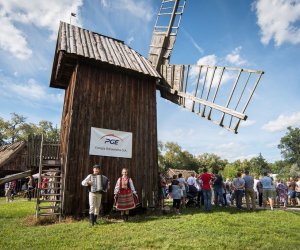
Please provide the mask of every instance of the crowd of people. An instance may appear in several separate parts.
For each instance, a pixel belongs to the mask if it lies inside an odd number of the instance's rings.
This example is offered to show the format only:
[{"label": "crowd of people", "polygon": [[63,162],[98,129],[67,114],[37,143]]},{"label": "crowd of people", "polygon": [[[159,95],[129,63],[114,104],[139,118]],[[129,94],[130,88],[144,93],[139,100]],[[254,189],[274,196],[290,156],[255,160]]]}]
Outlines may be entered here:
[{"label": "crowd of people", "polygon": [[275,206],[285,208],[290,207],[300,206],[300,176],[296,181],[294,177],[290,177],[289,181],[279,180],[275,180],[265,171],[261,177],[253,177],[247,169],[244,173],[238,172],[235,179],[225,179],[218,172],[210,173],[204,168],[203,173],[196,175],[193,173],[187,179],[183,178],[181,174],[173,176],[172,180],[167,180],[160,172],[159,177],[159,204],[163,210],[165,206],[165,199],[169,198],[173,200],[173,208],[175,213],[180,214],[180,209],[193,205],[200,208],[203,207],[205,211],[212,211],[212,204],[216,207],[220,206],[225,207],[234,206],[239,210],[245,209],[251,211],[256,210],[257,206],[263,208],[269,207],[273,211]]},{"label": "crowd of people", "polygon": [[[188,178],[184,178],[182,174],[174,175],[172,179],[168,180],[159,172],[159,205],[163,210],[165,206],[165,199],[172,199],[174,212],[180,214],[181,209],[193,205],[199,208],[203,207],[206,212],[212,211],[213,204],[216,207],[227,207],[235,205],[238,210],[246,209],[253,212],[258,206],[265,208],[269,206],[272,211],[274,206],[283,208],[300,206],[300,176],[296,180],[292,176],[287,182],[283,180],[274,180],[266,171],[260,178],[252,176],[247,169],[244,173],[238,172],[233,180],[228,179],[224,180],[222,175],[217,172],[209,173],[207,169],[203,169],[203,173],[196,175],[193,172]],[[102,194],[106,192],[109,188],[109,181],[107,177],[101,173],[101,166],[96,164],[92,167],[93,173],[88,175],[82,182],[82,186],[87,186],[89,191],[89,211],[91,224],[95,226],[101,205]],[[128,174],[128,169],[122,168],[121,177],[117,179],[114,191],[114,206],[118,212],[119,210],[125,222],[128,220],[129,210],[134,209],[139,202],[137,194],[132,180]],[[12,201],[16,188],[15,181],[5,184],[5,195],[8,202]],[[32,176],[30,176],[24,187],[27,191],[27,198],[30,200],[32,196],[31,192],[37,184],[34,180]],[[44,178],[41,182],[41,187],[46,194],[49,190],[49,178]]]},{"label": "crowd of people", "polygon": [[[11,203],[16,195],[21,196],[28,199],[28,201],[31,201],[31,199],[36,197],[36,188],[38,185],[38,180],[33,178],[33,176],[32,175],[25,178],[19,180],[19,185],[17,185],[17,181],[15,180],[5,183],[4,189],[5,193],[6,201]],[[48,189],[48,183],[49,179],[47,178],[42,178],[41,186],[42,190],[42,194],[46,194],[49,192]]]}]

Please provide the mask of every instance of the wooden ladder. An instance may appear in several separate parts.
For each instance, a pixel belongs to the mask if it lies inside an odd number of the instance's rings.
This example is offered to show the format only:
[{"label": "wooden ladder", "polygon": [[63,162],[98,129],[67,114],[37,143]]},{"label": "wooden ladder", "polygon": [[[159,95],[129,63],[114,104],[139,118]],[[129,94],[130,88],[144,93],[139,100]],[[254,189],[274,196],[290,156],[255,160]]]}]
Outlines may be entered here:
[{"label": "wooden ladder", "polygon": [[[62,179],[61,164],[59,163],[59,159],[47,159],[43,153],[48,149],[52,147],[53,151],[53,144],[45,144],[43,136],[41,141],[40,156],[39,169],[38,184],[37,193],[36,214],[36,218],[47,216],[51,216],[58,217],[59,221],[61,221],[62,215]],[[42,185],[46,183],[46,187]]]}]

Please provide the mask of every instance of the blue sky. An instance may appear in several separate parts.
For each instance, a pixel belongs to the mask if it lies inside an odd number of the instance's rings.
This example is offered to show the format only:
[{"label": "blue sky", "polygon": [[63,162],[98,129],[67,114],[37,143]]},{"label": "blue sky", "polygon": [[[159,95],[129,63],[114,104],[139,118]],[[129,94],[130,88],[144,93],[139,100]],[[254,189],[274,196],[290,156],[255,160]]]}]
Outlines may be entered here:
[{"label": "blue sky", "polygon": [[[194,155],[205,153],[215,153],[231,161],[238,159],[248,159],[261,153],[270,162],[282,159],[277,145],[284,134],[287,126],[300,126],[300,73],[300,0],[260,0],[256,1],[226,0],[188,0],[171,60],[175,64],[195,64],[199,61],[224,66],[234,66],[262,70],[266,72],[247,110],[248,121],[243,123],[237,135],[222,128],[161,98],[157,92],[158,128],[158,139],[164,142],[171,141],[176,142]],[[70,12],[76,13],[77,17],[72,19],[72,23],[102,34],[122,40],[147,58],[154,23],[161,1],[157,0],[92,0],[88,1],[70,0],[41,1],[0,0],[0,116],[8,120],[12,111],[29,117],[27,121],[36,123],[41,120],[48,120],[59,126],[60,122],[64,95],[64,91],[48,88],[49,84],[59,20],[70,22]]]}]

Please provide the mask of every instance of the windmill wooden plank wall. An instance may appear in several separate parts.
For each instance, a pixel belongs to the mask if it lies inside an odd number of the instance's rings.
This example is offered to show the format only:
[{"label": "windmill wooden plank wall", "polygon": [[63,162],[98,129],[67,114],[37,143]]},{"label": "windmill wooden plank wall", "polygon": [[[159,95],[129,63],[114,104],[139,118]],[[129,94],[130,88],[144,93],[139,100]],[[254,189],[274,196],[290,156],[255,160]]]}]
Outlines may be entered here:
[{"label": "windmill wooden plank wall", "polygon": [[[103,172],[110,179],[112,187],[102,201],[111,209],[113,201],[113,187],[123,167],[128,168],[144,206],[152,206],[157,187],[157,174],[158,170],[157,161],[156,95],[156,82],[159,75],[147,60],[121,42],[65,23],[61,23],[59,33],[50,86],[66,89],[61,128],[61,154],[63,165],[64,184],[63,209],[65,213],[77,216],[84,212],[87,207],[87,190],[81,186],[81,182],[91,171],[91,166],[96,163],[100,163],[103,167]],[[96,127],[129,132],[133,133],[132,159],[88,155],[89,149],[91,127]]]}]

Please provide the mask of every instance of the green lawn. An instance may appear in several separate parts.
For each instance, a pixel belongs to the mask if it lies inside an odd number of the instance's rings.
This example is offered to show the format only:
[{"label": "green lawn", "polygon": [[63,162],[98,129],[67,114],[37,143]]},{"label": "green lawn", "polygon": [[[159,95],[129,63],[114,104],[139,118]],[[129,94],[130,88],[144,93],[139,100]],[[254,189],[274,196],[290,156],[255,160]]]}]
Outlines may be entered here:
[{"label": "green lawn", "polygon": [[100,225],[90,227],[87,220],[40,226],[33,225],[27,222],[32,221],[35,205],[34,201],[29,202],[25,200],[18,199],[12,203],[5,203],[4,199],[0,197],[0,249],[299,249],[300,231],[300,212],[278,211],[238,212],[233,209],[219,209],[210,213],[205,213],[197,209],[185,209],[180,216],[170,215],[152,215],[131,217],[129,222],[115,222],[107,220],[100,220]]}]

